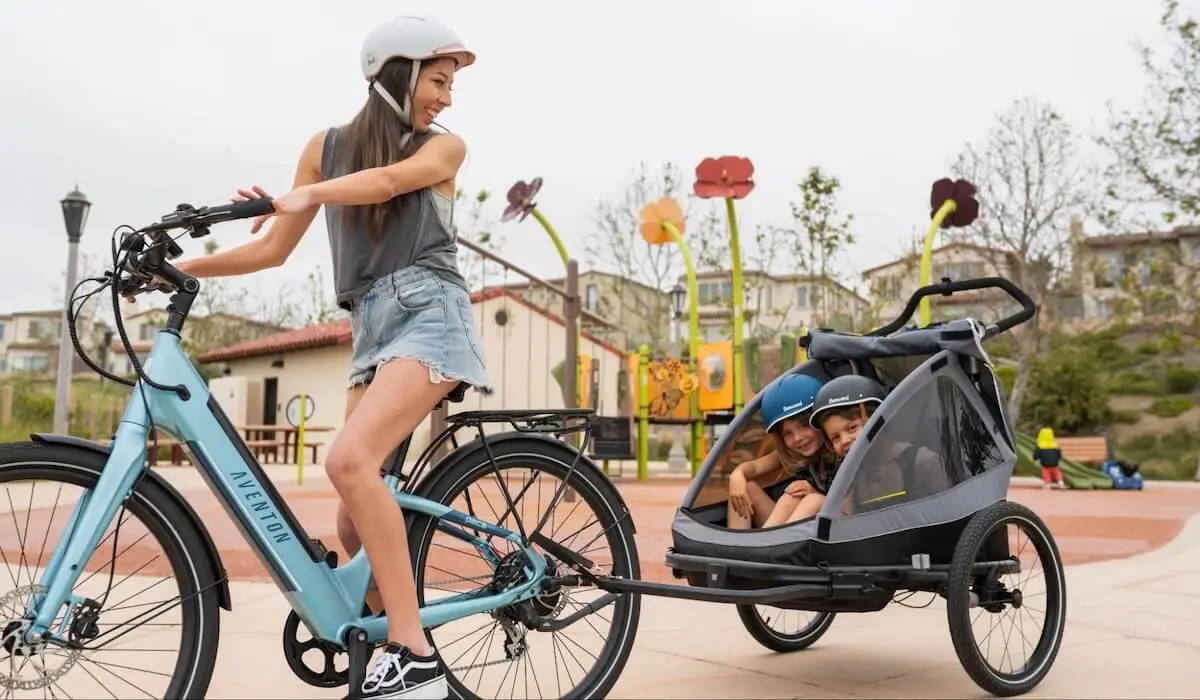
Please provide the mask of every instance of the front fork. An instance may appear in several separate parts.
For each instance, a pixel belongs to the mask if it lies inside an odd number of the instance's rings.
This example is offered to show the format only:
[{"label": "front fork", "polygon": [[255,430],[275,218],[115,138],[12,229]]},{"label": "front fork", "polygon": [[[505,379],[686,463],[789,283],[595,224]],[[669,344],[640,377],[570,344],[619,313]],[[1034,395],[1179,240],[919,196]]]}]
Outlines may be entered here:
[{"label": "front fork", "polygon": [[[84,600],[71,593],[85,566],[97,548],[118,510],[128,497],[145,469],[146,447],[149,430],[146,411],[139,392],[135,389],[115,436],[110,454],[94,488],[81,495],[39,581],[41,593],[33,597],[29,613],[34,618],[27,632],[29,642],[46,637],[64,604],[80,604]],[[69,614],[64,616],[60,631],[69,629]]]}]

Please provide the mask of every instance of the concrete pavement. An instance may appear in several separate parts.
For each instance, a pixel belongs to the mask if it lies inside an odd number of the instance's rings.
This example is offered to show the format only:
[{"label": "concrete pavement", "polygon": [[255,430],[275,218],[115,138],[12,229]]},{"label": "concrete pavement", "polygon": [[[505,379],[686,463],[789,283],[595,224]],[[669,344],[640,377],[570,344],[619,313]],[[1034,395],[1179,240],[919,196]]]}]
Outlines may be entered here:
[{"label": "concrete pavement", "polygon": [[[1194,515],[1200,505],[1200,489],[1163,487],[1156,500],[1138,499],[1142,494],[1050,493],[1017,488],[1011,496],[1048,515],[1068,562],[1082,562],[1067,566],[1068,618],[1064,642],[1054,667],[1033,697],[1200,697],[1200,516]],[[761,648],[743,629],[732,606],[647,597],[634,652],[611,696],[628,698],[789,697],[984,697],[961,668],[952,647],[942,600],[921,611],[892,606],[879,613],[839,615],[828,633],[811,649],[785,656]],[[281,656],[280,632],[289,608],[272,584],[249,581],[233,582],[234,614],[224,614],[221,649],[210,698],[335,698],[345,690],[312,688],[295,679]],[[644,519],[636,506],[643,560],[661,559],[662,522]],[[636,497],[622,484],[631,501],[659,500],[654,487]],[[1089,526],[1115,520],[1123,524],[1120,534]],[[676,497],[674,486],[660,495],[663,501]]]}]

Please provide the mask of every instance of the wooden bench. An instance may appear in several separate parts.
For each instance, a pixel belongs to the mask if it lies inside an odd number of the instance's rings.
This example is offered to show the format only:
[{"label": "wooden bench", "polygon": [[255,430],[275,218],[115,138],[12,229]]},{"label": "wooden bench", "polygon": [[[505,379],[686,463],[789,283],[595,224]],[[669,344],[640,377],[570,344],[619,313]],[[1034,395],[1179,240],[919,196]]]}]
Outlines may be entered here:
[{"label": "wooden bench", "polygon": [[245,442],[246,445],[260,462],[264,462],[263,458],[269,455],[273,461],[279,461],[280,450],[284,448],[285,445],[282,439],[262,439],[258,440],[250,440]]},{"label": "wooden bench", "polygon": [[1077,462],[1092,463],[1097,467],[1109,457],[1109,450],[1107,440],[1104,436],[1091,436],[1089,437],[1060,437],[1056,439],[1063,457]]}]

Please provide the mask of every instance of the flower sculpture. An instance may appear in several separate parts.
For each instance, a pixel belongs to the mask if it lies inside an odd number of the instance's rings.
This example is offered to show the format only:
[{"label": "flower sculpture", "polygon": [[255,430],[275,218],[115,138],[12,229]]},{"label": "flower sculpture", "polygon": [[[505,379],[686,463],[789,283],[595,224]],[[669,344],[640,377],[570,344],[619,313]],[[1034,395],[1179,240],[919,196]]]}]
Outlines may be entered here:
[{"label": "flower sculpture", "polygon": [[683,213],[678,203],[669,196],[645,205],[641,213],[641,233],[646,242],[653,245],[658,245],[672,242],[672,238],[666,228],[665,224],[670,223],[680,235],[684,232],[685,225]]},{"label": "flower sculpture", "polygon": [[754,167],[750,159],[736,156],[723,156],[719,158],[705,158],[696,168],[696,181],[693,186],[694,193],[700,198],[717,198],[740,199],[748,195],[754,188],[753,175]]},{"label": "flower sculpture", "polygon": [[935,217],[944,204],[949,200],[953,200],[955,204],[954,211],[941,222],[942,228],[967,226],[977,218],[979,211],[979,202],[975,199],[976,187],[965,179],[953,180],[944,177],[933,184],[931,192],[931,217]]},{"label": "flower sculpture", "polygon": [[537,177],[528,183],[521,181],[516,182],[510,189],[507,194],[508,205],[502,215],[502,221],[506,222],[514,220],[523,221],[536,207],[534,200],[542,185],[542,177]]}]

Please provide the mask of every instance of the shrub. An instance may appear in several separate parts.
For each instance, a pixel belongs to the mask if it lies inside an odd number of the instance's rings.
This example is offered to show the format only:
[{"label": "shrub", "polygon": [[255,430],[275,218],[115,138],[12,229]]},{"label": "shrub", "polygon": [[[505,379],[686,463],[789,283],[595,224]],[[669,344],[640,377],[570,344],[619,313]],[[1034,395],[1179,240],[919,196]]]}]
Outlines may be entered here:
[{"label": "shrub", "polygon": [[1192,408],[1193,402],[1189,397],[1173,396],[1160,398],[1155,400],[1148,409],[1150,413],[1156,416],[1164,418],[1172,418],[1182,414]]},{"label": "shrub", "polygon": [[1138,345],[1134,350],[1139,354],[1149,356],[1155,356],[1161,352],[1161,347],[1159,343],[1152,339],[1147,339]]},{"label": "shrub", "polygon": [[1200,381],[1200,371],[1191,369],[1178,365],[1174,365],[1166,369],[1164,380],[1165,385],[1168,390],[1173,393],[1190,393],[1195,390]]},{"label": "shrub", "polygon": [[1140,414],[1135,411],[1117,410],[1111,410],[1111,419],[1113,423],[1130,424],[1136,424],[1140,419]]},{"label": "shrub", "polygon": [[1075,345],[1062,345],[1038,357],[1032,364],[1028,396],[1019,421],[1023,428],[1033,429],[1042,425],[1052,425],[1067,434],[1089,430],[1105,425],[1111,420],[1108,405],[1108,388],[1102,376],[1095,353],[1090,347]]},{"label": "shrub", "polygon": [[1011,365],[1002,365],[996,367],[995,372],[997,378],[1001,384],[1006,396],[1011,395],[1016,375],[1016,367]]},{"label": "shrub", "polygon": [[1168,330],[1161,335],[1160,340],[1160,348],[1167,354],[1174,355],[1178,355],[1182,354],[1184,347],[1184,341],[1182,335],[1176,330]]},{"label": "shrub", "polygon": [[1108,381],[1108,387],[1111,392],[1117,394],[1129,394],[1138,395],[1151,394],[1156,395],[1161,393],[1162,389],[1160,384],[1156,381],[1135,370],[1127,370],[1111,377]]}]

